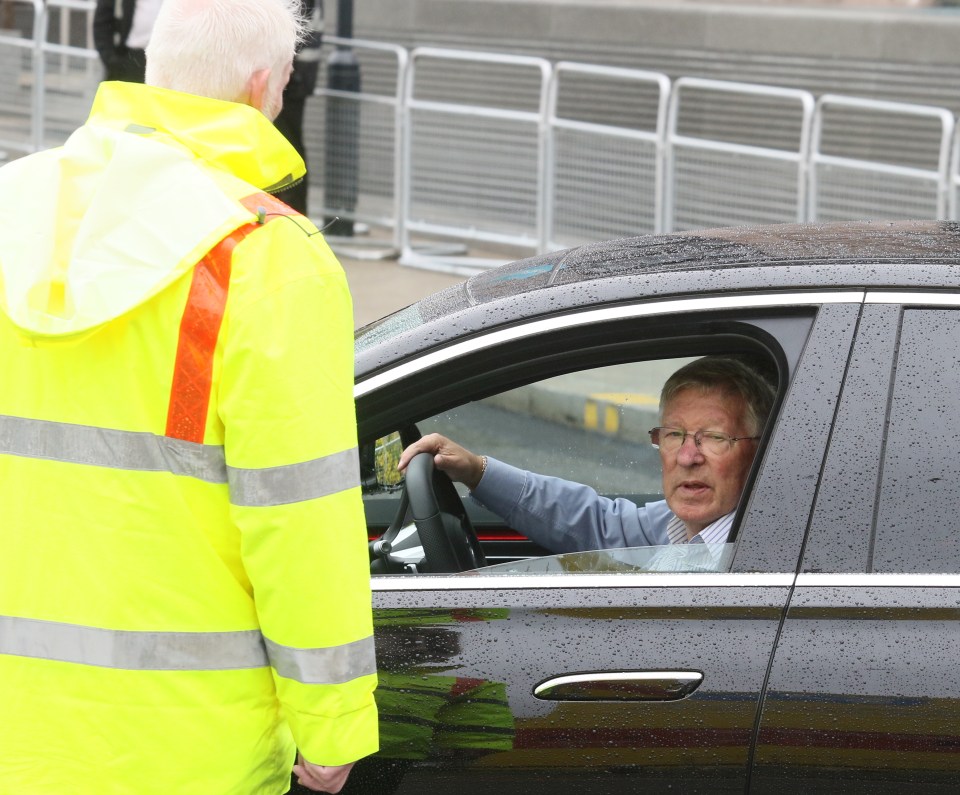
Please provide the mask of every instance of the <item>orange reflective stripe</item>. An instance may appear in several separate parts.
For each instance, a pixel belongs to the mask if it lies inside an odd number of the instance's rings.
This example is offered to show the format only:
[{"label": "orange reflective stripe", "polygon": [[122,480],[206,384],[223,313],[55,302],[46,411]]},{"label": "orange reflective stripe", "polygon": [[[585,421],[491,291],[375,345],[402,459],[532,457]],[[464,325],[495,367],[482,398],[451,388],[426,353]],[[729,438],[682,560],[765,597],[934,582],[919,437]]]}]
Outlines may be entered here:
[{"label": "orange reflective stripe", "polygon": [[167,417],[166,436],[202,444],[204,434],[212,381],[213,356],[226,302],[233,249],[246,235],[257,228],[257,224],[248,224],[237,229],[213,247],[194,268],[190,290],[181,321],[177,353]]},{"label": "orange reflective stripe", "polygon": [[198,443],[203,442],[211,391],[214,353],[227,299],[233,250],[249,233],[277,216],[298,214],[292,208],[267,193],[255,193],[240,200],[243,206],[258,216],[257,222],[244,225],[233,231],[210,250],[194,268],[191,285],[181,321],[165,436]]}]

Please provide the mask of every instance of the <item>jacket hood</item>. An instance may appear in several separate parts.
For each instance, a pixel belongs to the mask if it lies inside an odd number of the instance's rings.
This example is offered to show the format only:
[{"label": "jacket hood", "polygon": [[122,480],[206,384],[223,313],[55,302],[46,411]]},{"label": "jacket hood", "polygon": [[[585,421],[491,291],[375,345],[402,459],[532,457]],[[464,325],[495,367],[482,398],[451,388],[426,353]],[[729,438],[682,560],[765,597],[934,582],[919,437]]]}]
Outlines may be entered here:
[{"label": "jacket hood", "polygon": [[275,191],[300,179],[305,172],[303,161],[267,118],[252,107],[137,84],[107,83],[100,86],[88,121],[60,147],[16,160],[0,170],[0,308],[24,334],[57,337],[86,332],[134,309],[190,269],[215,243],[254,216],[237,200],[258,190]]}]

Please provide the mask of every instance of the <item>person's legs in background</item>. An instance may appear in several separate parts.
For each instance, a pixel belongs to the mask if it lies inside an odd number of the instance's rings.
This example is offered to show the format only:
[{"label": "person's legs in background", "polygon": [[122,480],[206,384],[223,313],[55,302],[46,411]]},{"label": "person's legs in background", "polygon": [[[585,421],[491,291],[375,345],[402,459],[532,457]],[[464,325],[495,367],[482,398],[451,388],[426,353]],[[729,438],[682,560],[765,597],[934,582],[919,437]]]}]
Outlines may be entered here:
[{"label": "person's legs in background", "polygon": [[[306,98],[296,96],[290,96],[290,92],[284,92],[283,107],[274,124],[294,147],[306,163],[307,156],[303,140],[303,124]],[[275,194],[277,198],[284,202],[303,215],[308,215],[307,201],[309,170],[302,181],[291,187]]]}]

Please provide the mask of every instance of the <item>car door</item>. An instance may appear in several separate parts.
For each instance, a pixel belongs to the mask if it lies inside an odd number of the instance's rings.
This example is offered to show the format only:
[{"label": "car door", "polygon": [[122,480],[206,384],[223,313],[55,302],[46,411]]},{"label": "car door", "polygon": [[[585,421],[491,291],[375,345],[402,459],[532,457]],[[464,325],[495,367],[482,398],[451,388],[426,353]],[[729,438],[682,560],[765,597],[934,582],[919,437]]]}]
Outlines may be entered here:
[{"label": "car door", "polygon": [[[500,574],[476,571],[450,575],[398,574],[372,578],[380,680],[381,752],[357,765],[349,785],[354,792],[456,791],[462,793],[619,793],[642,786],[645,792],[743,792],[762,688],[797,566],[834,409],[859,310],[860,292],[716,297],[609,307],[518,325],[446,347],[359,384],[357,395],[362,445],[448,410],[549,377],[607,364],[726,351],[764,353],[779,370],[780,400],[767,429],[739,515],[731,565],[719,572],[576,571]],[[383,493],[368,501],[369,516],[383,511]]]},{"label": "car door", "polygon": [[772,666],[762,714],[751,792],[929,793],[956,792],[960,784],[960,610],[960,457],[960,295],[871,292],[867,296],[831,440],[801,569]]}]

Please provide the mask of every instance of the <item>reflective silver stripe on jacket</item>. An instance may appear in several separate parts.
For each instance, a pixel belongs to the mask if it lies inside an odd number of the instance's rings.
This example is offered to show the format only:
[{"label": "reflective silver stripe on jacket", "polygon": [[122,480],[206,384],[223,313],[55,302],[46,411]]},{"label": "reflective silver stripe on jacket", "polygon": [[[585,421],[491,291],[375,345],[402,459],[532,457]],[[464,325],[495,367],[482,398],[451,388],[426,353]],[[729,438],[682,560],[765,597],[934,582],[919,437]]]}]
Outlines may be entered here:
[{"label": "reflective silver stripe on jacket", "polygon": [[240,506],[271,506],[299,502],[326,496],[358,486],[360,482],[358,449],[354,448],[306,462],[263,469],[245,469],[228,467],[231,503]]},{"label": "reflective silver stripe on jacket", "polygon": [[302,649],[279,645],[265,638],[267,649],[272,666],[280,676],[306,684],[341,684],[366,675],[376,673],[374,637],[370,636],[353,642],[334,647],[310,649]]},{"label": "reflective silver stripe on jacket", "polygon": [[160,632],[113,630],[58,622],[18,617],[0,616],[0,654],[116,669],[150,671],[197,671],[251,669],[272,665],[279,675],[307,684],[341,684],[376,671],[373,636],[335,647],[314,649],[298,649],[265,641],[259,630],[227,632]]},{"label": "reflective silver stripe on jacket", "polygon": [[253,469],[227,467],[223,446],[199,444],[145,432],[126,431],[42,420],[0,416],[0,453],[70,463],[125,470],[163,472],[190,477],[216,484],[230,483],[231,503],[241,506],[270,506],[294,503],[326,496],[360,485],[358,451],[354,448],[305,462],[271,468]]},{"label": "reflective silver stripe on jacket", "polygon": [[261,632],[257,630],[229,632],[153,632],[114,630],[18,617],[0,616],[0,653],[56,661],[127,670],[227,670],[266,667],[269,663]]},{"label": "reflective silver stripe on jacket", "polygon": [[0,453],[62,462],[129,470],[168,472],[218,484],[228,482],[223,447],[189,442],[146,432],[125,431],[81,425],[6,416],[0,416]]}]

